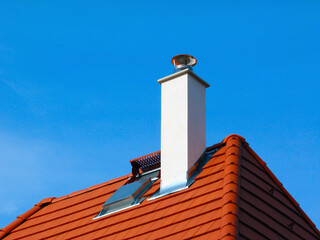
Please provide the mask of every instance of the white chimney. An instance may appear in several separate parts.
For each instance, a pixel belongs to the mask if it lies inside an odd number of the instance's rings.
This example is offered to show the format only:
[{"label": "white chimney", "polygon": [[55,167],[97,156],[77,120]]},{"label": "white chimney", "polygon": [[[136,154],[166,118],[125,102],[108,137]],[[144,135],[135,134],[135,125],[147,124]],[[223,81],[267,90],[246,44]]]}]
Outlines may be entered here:
[{"label": "white chimney", "polygon": [[164,195],[187,187],[188,176],[188,172],[204,152],[206,148],[206,89],[210,85],[192,72],[192,68],[196,63],[196,59],[189,55],[178,55],[171,60],[175,67],[175,73],[157,81],[161,84],[161,176],[160,195]]}]

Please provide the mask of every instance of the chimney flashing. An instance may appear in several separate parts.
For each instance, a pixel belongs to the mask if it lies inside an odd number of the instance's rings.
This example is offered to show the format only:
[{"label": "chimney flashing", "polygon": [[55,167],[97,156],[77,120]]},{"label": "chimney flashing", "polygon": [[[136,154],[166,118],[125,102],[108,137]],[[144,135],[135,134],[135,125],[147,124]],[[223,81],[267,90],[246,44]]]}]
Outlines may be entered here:
[{"label": "chimney flashing", "polygon": [[211,86],[205,81],[193,72],[188,69],[184,69],[184,70],[179,71],[158,80],[158,83],[161,84],[165,82],[176,78],[183,75],[188,74],[192,76],[192,77],[203,85],[207,88]]}]

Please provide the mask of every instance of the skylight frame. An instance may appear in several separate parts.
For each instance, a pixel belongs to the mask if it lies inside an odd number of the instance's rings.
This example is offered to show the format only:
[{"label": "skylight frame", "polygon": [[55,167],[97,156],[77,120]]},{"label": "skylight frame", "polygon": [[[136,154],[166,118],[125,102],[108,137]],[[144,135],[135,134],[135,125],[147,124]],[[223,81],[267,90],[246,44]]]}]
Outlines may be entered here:
[{"label": "skylight frame", "polygon": [[[142,178],[146,178],[146,181],[150,181],[146,184],[146,186],[142,188],[136,196],[132,198],[136,199],[130,205],[122,207],[117,206],[117,204],[114,205],[116,209],[112,210],[112,204],[110,210],[107,210],[103,208],[98,214],[98,215],[93,218],[93,220],[98,219],[102,217],[108,216],[114,213],[118,212],[140,205],[146,198],[147,197],[143,197],[152,186],[159,178],[158,176],[159,174],[160,168],[158,168],[147,172],[143,173],[139,175],[138,179],[134,182],[125,184],[122,187],[123,187],[127,185],[132,184],[138,181]],[[110,199],[121,187],[110,197],[109,198],[105,203],[107,203]],[[126,197],[121,198],[118,201],[118,202],[120,202],[126,198]],[[117,201],[114,201],[115,204]],[[148,175],[150,175],[149,179]],[[144,184],[143,182],[142,185]]]}]

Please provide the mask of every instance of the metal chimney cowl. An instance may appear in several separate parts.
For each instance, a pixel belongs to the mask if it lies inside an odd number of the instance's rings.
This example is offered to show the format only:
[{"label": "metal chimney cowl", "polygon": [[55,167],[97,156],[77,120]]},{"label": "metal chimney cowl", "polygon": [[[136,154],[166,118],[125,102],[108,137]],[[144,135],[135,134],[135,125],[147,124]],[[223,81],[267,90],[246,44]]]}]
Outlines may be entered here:
[{"label": "metal chimney cowl", "polygon": [[[188,172],[203,153],[206,148],[206,88],[210,86],[188,68],[186,68],[157,81],[161,84],[161,174],[160,195],[164,195],[187,187],[188,176]],[[191,64],[195,65],[196,61],[192,60]]]},{"label": "metal chimney cowl", "polygon": [[174,66],[175,67],[174,70],[176,72],[186,69],[188,69],[191,71],[193,71],[192,67],[196,65],[197,64],[197,60],[193,56],[185,54],[175,55],[171,60],[171,62]]}]

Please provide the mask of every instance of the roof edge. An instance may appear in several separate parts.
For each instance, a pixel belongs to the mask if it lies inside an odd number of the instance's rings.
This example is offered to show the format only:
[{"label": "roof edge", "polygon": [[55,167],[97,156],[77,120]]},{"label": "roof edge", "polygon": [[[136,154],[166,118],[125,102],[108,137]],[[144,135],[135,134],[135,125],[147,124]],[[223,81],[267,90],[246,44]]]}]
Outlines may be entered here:
[{"label": "roof edge", "polygon": [[52,202],[55,197],[51,197],[43,199],[42,199],[39,203],[35,204],[33,208],[29,209],[28,211],[21,215],[17,217],[18,218],[5,227],[1,229],[0,230],[0,239],[4,238],[7,235],[14,229],[18,226],[28,218],[35,213]]},{"label": "roof edge", "polygon": [[109,180],[109,181],[94,185],[91,186],[87,188],[77,191],[71,193],[67,195],[65,195],[58,197],[53,200],[53,203],[57,202],[74,197],[91,191],[105,186],[110,185],[116,182],[121,181],[127,178],[127,179],[131,177],[132,176],[131,172],[130,174],[124,175],[120,177]]},{"label": "roof edge", "polygon": [[232,134],[225,138],[222,143],[226,144],[226,154],[224,170],[223,186],[222,209],[222,213],[220,231],[220,239],[238,239],[239,230],[238,226],[239,218],[239,206],[240,196],[239,198],[240,188],[239,180],[240,178],[241,152],[242,144],[245,140],[244,138],[236,134]]},{"label": "roof edge", "polygon": [[302,209],[298,203],[292,196],[283,186],[283,185],[279,180],[267,166],[267,165],[254,151],[249,145],[248,143],[245,143],[244,146],[248,151],[260,164],[272,179],[275,183],[283,192],[290,202],[295,206],[299,213],[303,216],[306,221],[320,238],[320,232],[317,228],[315,224],[313,222],[308,216]]}]

